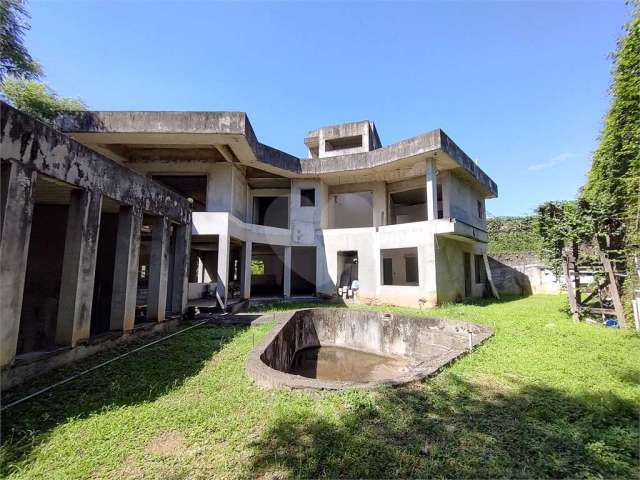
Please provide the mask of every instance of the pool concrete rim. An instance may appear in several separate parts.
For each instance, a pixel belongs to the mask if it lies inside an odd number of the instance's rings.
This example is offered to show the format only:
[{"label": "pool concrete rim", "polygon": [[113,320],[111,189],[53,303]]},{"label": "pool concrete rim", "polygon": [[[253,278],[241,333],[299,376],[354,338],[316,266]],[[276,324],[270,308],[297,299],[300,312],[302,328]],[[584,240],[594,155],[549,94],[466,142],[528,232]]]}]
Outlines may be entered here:
[{"label": "pool concrete rim", "polygon": [[[269,332],[253,349],[247,359],[245,366],[246,373],[258,386],[268,389],[313,390],[340,390],[348,388],[360,388],[367,389],[382,385],[395,386],[419,381],[434,375],[454,360],[474,350],[494,334],[494,330],[487,326],[470,322],[433,317],[404,315],[387,312],[379,312],[362,309],[326,308],[304,308],[264,314],[256,320],[260,323],[275,321],[276,325]],[[383,319],[397,317],[419,322],[430,321],[444,322],[475,330],[472,340],[471,348],[451,350],[437,357],[437,364],[431,363],[423,366],[417,365],[395,378],[365,382],[329,380],[306,377],[285,372],[271,367],[264,362],[262,358],[265,352],[295,315],[300,312],[317,311],[342,313],[346,311],[377,315]],[[379,355],[385,354],[370,350],[345,347]],[[386,355],[392,358],[397,358],[391,355]]]}]

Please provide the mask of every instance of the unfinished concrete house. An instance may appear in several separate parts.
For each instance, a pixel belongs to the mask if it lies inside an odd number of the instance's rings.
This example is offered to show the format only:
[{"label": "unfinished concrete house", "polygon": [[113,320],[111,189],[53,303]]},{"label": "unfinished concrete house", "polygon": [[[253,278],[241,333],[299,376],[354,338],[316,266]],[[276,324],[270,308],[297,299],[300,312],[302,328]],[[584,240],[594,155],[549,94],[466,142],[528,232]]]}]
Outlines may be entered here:
[{"label": "unfinished concrete house", "polygon": [[497,186],[441,129],[383,147],[373,122],[362,121],[311,130],[305,140],[309,158],[298,158],[259,142],[245,112],[72,112],[58,118],[53,129],[2,103],[1,137],[2,183],[1,285],[2,331],[1,366],[29,364],[30,360],[63,350],[70,359],[106,335],[111,338],[179,316],[189,302],[229,309],[252,300],[340,296],[354,302],[374,302],[419,307],[484,295],[487,287],[486,258],[485,199],[497,196]]},{"label": "unfinished concrete house", "polygon": [[497,186],[443,131],[437,130],[383,147],[373,122],[363,121],[320,128],[310,132],[304,140],[310,154],[303,160],[259,142],[244,112],[88,112],[67,114],[58,120],[57,127],[75,140],[118,163],[160,183],[193,203],[188,296],[194,302],[201,298],[215,299],[224,309],[247,299],[342,295],[359,302],[377,302],[418,307],[483,295],[486,289],[485,256],[486,250],[485,199],[497,196]]}]

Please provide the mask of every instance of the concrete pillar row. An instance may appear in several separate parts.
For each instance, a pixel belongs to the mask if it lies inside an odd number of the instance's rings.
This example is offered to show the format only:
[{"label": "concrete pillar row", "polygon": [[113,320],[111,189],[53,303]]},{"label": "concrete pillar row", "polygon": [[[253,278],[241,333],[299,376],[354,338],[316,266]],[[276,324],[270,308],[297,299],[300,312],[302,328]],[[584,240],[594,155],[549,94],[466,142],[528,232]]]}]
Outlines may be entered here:
[{"label": "concrete pillar row", "polygon": [[0,367],[11,365],[16,355],[25,278],[32,221],[34,200],[33,195],[37,176],[36,172],[26,169],[22,165],[12,162],[3,166],[2,190],[1,195],[2,224],[0,240],[0,317],[1,321],[0,336]]},{"label": "concrete pillar row", "polygon": [[110,323],[110,330],[129,332],[134,329],[138,276],[140,239],[143,217],[141,209],[128,206],[121,206],[119,212],[114,271]]},{"label": "concrete pillar row", "polygon": [[166,313],[169,258],[170,230],[170,223],[167,217],[155,217],[152,227],[152,238],[149,270],[147,320],[157,322],[164,322]]},{"label": "concrete pillar row", "polygon": [[244,244],[242,251],[242,267],[241,290],[241,299],[249,299],[251,295],[251,270],[252,248],[252,242],[248,240]]},{"label": "concrete pillar row", "polygon": [[292,258],[292,246],[284,246],[284,277],[283,294],[285,298],[289,298],[291,295],[291,278],[292,270],[291,266]]},{"label": "concrete pillar row", "polygon": [[173,272],[173,277],[171,280],[173,283],[171,305],[171,310],[173,314],[184,314],[186,307],[188,298],[188,277],[189,273],[191,241],[191,224],[183,225],[177,225],[175,232],[175,244]]},{"label": "concrete pillar row", "polygon": [[435,161],[432,159],[426,159],[426,189],[427,211],[427,220],[437,220],[437,178],[435,165]]},{"label": "concrete pillar row", "polygon": [[102,204],[102,194],[93,191],[76,189],[71,192],[66,231],[60,294],[58,308],[56,334],[56,344],[76,346],[79,341],[89,338],[90,334],[92,304]]},{"label": "concrete pillar row", "polygon": [[216,295],[219,303],[222,309],[226,308],[228,293],[228,278],[229,268],[230,246],[230,238],[228,234],[219,234],[216,283]]}]

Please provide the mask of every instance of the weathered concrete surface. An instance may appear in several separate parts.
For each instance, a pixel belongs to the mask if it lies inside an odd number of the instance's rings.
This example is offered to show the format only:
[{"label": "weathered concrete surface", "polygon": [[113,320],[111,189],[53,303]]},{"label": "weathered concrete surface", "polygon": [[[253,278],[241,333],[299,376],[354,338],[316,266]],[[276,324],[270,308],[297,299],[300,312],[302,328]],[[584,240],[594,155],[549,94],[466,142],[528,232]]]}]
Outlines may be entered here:
[{"label": "weathered concrete surface", "polygon": [[190,223],[190,206],[184,197],[159,184],[153,183],[143,176],[103,156],[29,116],[11,107],[4,102],[0,102],[0,159],[12,161],[51,177],[77,187],[98,192],[123,204],[139,206],[145,210],[164,215],[179,223]]},{"label": "weathered concrete surface", "polygon": [[0,366],[4,367],[12,362],[16,352],[22,304],[33,211],[33,195],[36,172],[16,163],[2,169],[4,175],[8,174],[8,181],[3,183],[3,187],[6,191],[1,207],[3,212],[0,242],[0,315],[2,324],[0,330]]},{"label": "weathered concrete surface", "polygon": [[111,308],[110,329],[127,332],[133,329],[135,321],[135,314],[139,261],[139,245],[143,217],[142,212],[131,207],[121,207],[119,213],[113,286]]},{"label": "weathered concrete surface", "polygon": [[165,317],[167,298],[169,260],[170,226],[167,217],[155,217],[152,229],[152,237],[150,263],[149,290],[147,316],[148,320],[160,322],[164,321]]},{"label": "weathered concrete surface", "polygon": [[489,258],[490,267],[495,285],[500,294],[522,295],[539,294],[559,294],[562,290],[563,284],[538,256],[526,254],[509,254],[495,255]]},{"label": "weathered concrete surface", "polygon": [[[493,334],[493,330],[485,326],[460,321],[408,316],[347,309],[305,309],[278,314],[278,324],[251,353],[246,364],[247,374],[259,385],[267,388],[318,389],[339,389],[349,387],[369,387],[380,384],[400,384],[422,379],[434,373],[457,357],[477,346]],[[299,376],[289,373],[295,354],[304,349],[324,346],[343,347],[406,361],[407,368],[397,376],[390,378],[380,378],[372,382],[324,380]]]},{"label": "weathered concrete surface", "polygon": [[71,194],[71,202],[68,215],[59,304],[58,309],[56,337],[56,344],[76,346],[77,342],[90,336],[91,317],[96,260],[102,202],[102,197],[99,193],[83,190],[74,190]]}]

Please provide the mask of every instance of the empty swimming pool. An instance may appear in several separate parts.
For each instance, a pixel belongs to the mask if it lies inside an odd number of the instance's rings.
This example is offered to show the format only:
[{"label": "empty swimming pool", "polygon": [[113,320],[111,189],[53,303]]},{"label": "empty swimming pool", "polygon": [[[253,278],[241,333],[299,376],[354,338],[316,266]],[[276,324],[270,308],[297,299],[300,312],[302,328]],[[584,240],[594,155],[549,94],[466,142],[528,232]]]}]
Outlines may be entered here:
[{"label": "empty swimming pool", "polygon": [[353,386],[365,387],[381,384],[402,384],[427,377],[460,355],[471,350],[494,333],[486,326],[461,321],[380,313],[361,310],[320,308],[283,312],[272,317],[278,323],[249,356],[247,363],[247,373],[259,385],[270,388],[337,389]]}]

